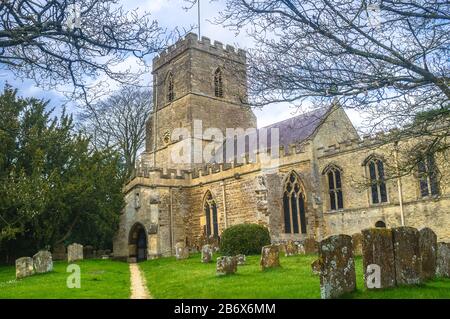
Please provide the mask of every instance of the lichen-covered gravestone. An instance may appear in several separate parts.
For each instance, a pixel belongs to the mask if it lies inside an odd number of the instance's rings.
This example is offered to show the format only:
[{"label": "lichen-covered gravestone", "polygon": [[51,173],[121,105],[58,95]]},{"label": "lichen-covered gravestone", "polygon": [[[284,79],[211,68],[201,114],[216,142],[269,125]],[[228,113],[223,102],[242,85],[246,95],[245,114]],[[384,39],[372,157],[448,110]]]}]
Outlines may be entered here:
[{"label": "lichen-covered gravestone", "polygon": [[211,246],[209,245],[204,245],[202,248],[201,255],[201,259],[202,263],[207,263],[211,262],[213,254],[213,250]]},{"label": "lichen-covered gravestone", "polygon": [[450,243],[439,242],[437,245],[437,260],[436,275],[440,277],[445,277],[450,278]]},{"label": "lichen-covered gravestone", "polygon": [[313,238],[306,238],[303,242],[304,247],[305,249],[305,253],[308,254],[317,254],[319,245],[317,241]]},{"label": "lichen-covered gravestone", "polygon": [[216,270],[216,274],[219,276],[232,274],[236,273],[237,269],[237,262],[236,257],[227,256],[217,257]]},{"label": "lichen-covered gravestone", "polygon": [[397,227],[392,229],[394,250],[396,277],[396,283],[399,285],[409,285],[421,283],[422,275],[422,262],[420,254],[419,239],[419,231],[412,227]]},{"label": "lichen-covered gravestone", "polygon": [[436,274],[437,249],[437,237],[433,230],[429,228],[422,228],[419,232],[419,236],[420,254],[422,262],[422,280],[429,280],[434,278]]},{"label": "lichen-covered gravestone", "polygon": [[298,246],[291,240],[290,240],[286,243],[285,248],[285,255],[286,257],[293,256],[298,254]]},{"label": "lichen-covered gravestone", "polygon": [[356,288],[356,276],[352,244],[352,237],[347,235],[333,235],[321,241],[319,247],[320,275],[320,281],[321,299],[327,299],[336,298],[346,293],[353,292]]},{"label": "lichen-covered gravestone", "polygon": [[319,275],[320,273],[321,266],[320,264],[320,260],[318,259],[314,261],[311,264],[311,269],[313,274],[315,275]]},{"label": "lichen-covered gravestone", "polygon": [[353,250],[354,256],[361,256],[362,254],[362,242],[363,238],[362,233],[356,233],[352,235]]},{"label": "lichen-covered gravestone", "polygon": [[16,271],[16,278],[19,279],[26,277],[31,276],[35,273],[33,265],[33,259],[30,257],[24,257],[20,258],[15,261]]},{"label": "lichen-covered gravestone", "polygon": [[185,245],[185,243],[181,242],[180,242],[175,245],[176,260],[181,260],[189,258],[189,250]]},{"label": "lichen-covered gravestone", "polygon": [[237,264],[240,265],[245,265],[246,263],[246,256],[244,254],[240,254],[236,256]]},{"label": "lichen-covered gravestone", "polygon": [[303,255],[307,254],[306,253],[305,248],[303,244],[304,243],[298,243],[297,246],[298,250],[298,254]]},{"label": "lichen-covered gravestone", "polygon": [[67,256],[69,264],[71,262],[73,262],[79,260],[83,260],[83,246],[80,244],[75,243],[70,245],[67,248]]},{"label": "lichen-covered gravestone", "polygon": [[[395,278],[395,264],[393,242],[391,229],[379,228],[372,228],[370,229],[366,229],[362,231],[363,238],[362,243],[363,266],[364,276],[364,284],[367,289],[373,289],[395,287],[396,283]],[[372,268],[373,265],[378,265],[380,272],[379,286],[367,285],[369,277],[374,275]]]},{"label": "lichen-covered gravestone", "polygon": [[36,273],[44,273],[51,272],[53,269],[53,265],[52,254],[48,251],[42,250],[33,256],[33,262],[34,268]]},{"label": "lichen-covered gravestone", "polygon": [[262,248],[260,265],[262,270],[264,270],[268,268],[273,268],[278,267],[280,266],[279,257],[279,249],[277,245],[270,245],[262,247]]}]

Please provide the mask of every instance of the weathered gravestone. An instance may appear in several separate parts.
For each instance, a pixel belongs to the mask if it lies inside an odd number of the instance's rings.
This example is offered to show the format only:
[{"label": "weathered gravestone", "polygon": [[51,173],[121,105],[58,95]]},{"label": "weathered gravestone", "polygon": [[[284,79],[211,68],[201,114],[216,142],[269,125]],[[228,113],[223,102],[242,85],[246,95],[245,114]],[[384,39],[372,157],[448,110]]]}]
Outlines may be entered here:
[{"label": "weathered gravestone", "polygon": [[48,251],[43,250],[36,253],[33,257],[33,262],[34,268],[36,273],[44,273],[51,272],[53,269],[53,265],[52,254]]},{"label": "weathered gravestone", "polygon": [[201,259],[202,263],[207,263],[211,262],[213,254],[213,250],[211,246],[209,245],[204,245],[202,248],[201,255]]},{"label": "weathered gravestone", "polygon": [[240,265],[245,265],[246,263],[246,256],[244,254],[240,254],[236,256],[237,264]]},{"label": "weathered gravestone", "polygon": [[421,283],[422,273],[422,261],[420,256],[419,239],[419,231],[412,227],[404,227],[397,227],[392,229],[394,250],[396,281],[397,285],[409,285]]},{"label": "weathered gravestone", "polygon": [[66,248],[64,244],[58,244],[54,246],[52,253],[53,260],[66,260],[67,258]]},{"label": "weathered gravestone", "polygon": [[175,245],[175,250],[176,258],[177,260],[181,260],[189,258],[189,250],[185,245],[185,243],[181,242],[180,242]]},{"label": "weathered gravestone", "polygon": [[91,259],[95,258],[95,254],[94,247],[89,245],[83,247],[83,255],[84,259]]},{"label": "weathered gravestone", "polygon": [[[371,228],[362,231],[363,238],[362,245],[364,280],[365,287],[368,289],[373,289],[395,287],[396,283],[395,276],[395,264],[392,231],[391,229],[379,228]],[[378,274],[374,273],[379,270],[380,279],[376,278]],[[374,269],[374,264],[378,268]],[[368,281],[370,282],[368,286]]]},{"label": "weathered gravestone", "polygon": [[236,273],[237,269],[237,261],[235,257],[227,256],[217,257],[216,270],[216,274],[220,276],[225,275],[233,274]]},{"label": "weathered gravestone", "polygon": [[297,246],[298,250],[298,254],[303,255],[307,254],[306,253],[305,248],[303,244],[304,243],[298,243]]},{"label": "weathered gravestone", "polygon": [[67,256],[69,264],[71,262],[73,262],[79,260],[83,260],[83,246],[80,244],[75,243],[70,245],[67,248]]},{"label": "weathered gravestone", "polygon": [[260,265],[262,270],[269,268],[279,267],[280,266],[279,257],[279,249],[277,245],[270,245],[262,247],[262,248]]},{"label": "weathered gravestone", "polygon": [[291,256],[297,255],[298,253],[298,246],[291,240],[290,240],[286,243],[285,248],[285,255],[286,257]]},{"label": "weathered gravestone", "polygon": [[351,236],[345,235],[333,235],[321,241],[319,247],[320,275],[320,281],[321,299],[327,299],[336,298],[346,293],[353,292],[356,288],[356,276],[353,252],[352,249],[352,240]]},{"label": "weathered gravestone", "polygon": [[362,254],[362,243],[363,237],[362,233],[356,233],[352,235],[352,239],[353,249],[354,256],[361,256]]},{"label": "weathered gravestone", "polygon": [[437,262],[436,275],[440,277],[445,277],[450,278],[450,243],[439,242],[437,245]]},{"label": "weathered gravestone", "polygon": [[311,264],[311,269],[313,274],[316,275],[320,275],[320,268],[321,270],[320,260],[318,259],[314,261]]},{"label": "weathered gravestone", "polygon": [[304,247],[306,255],[307,254],[317,254],[319,245],[317,241],[313,238],[306,238],[303,242]]},{"label": "weathered gravestone", "polygon": [[16,278],[19,279],[26,277],[31,276],[35,273],[33,265],[33,259],[30,257],[24,257],[20,258],[15,261],[16,271]]},{"label": "weathered gravestone", "polygon": [[433,279],[436,275],[437,248],[437,237],[433,230],[429,228],[422,228],[419,232],[419,246],[420,255],[422,263],[422,280],[428,280]]}]

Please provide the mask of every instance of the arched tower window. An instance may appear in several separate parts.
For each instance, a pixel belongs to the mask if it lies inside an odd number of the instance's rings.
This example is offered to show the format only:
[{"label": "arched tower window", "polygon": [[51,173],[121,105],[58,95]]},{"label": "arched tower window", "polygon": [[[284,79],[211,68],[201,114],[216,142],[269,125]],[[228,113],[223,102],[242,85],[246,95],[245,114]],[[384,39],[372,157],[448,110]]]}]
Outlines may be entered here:
[{"label": "arched tower window", "polygon": [[370,181],[371,196],[371,200],[373,204],[383,203],[387,202],[387,190],[386,186],[385,177],[384,164],[382,160],[374,157],[372,157],[366,160],[366,167]]},{"label": "arched tower window", "polygon": [[217,68],[214,74],[214,82],[215,92],[215,96],[218,97],[222,98],[223,96],[223,85],[222,76],[222,72],[220,68]]},{"label": "arched tower window", "polygon": [[284,189],[283,200],[284,223],[285,229],[285,233],[289,233],[293,234],[298,233],[306,234],[306,215],[305,194],[301,183],[298,175],[293,172],[289,174],[289,175],[285,183]]},{"label": "arched tower window", "polygon": [[418,167],[419,178],[419,182],[421,197],[434,196],[439,195],[438,172],[433,155],[427,155],[423,160],[419,162]]},{"label": "arched tower window", "polygon": [[206,223],[204,231],[207,237],[208,237],[212,236],[217,237],[219,233],[218,228],[218,221],[217,206],[215,201],[210,191],[208,191],[205,196],[203,205],[205,217],[206,217]]},{"label": "arched tower window", "polygon": [[330,206],[330,210],[336,210],[343,209],[343,204],[342,181],[342,170],[334,165],[329,165],[324,171],[324,176],[325,174],[327,179],[328,185],[329,198]]},{"label": "arched tower window", "polygon": [[166,86],[167,100],[168,102],[172,102],[173,101],[175,97],[174,90],[174,82],[172,73],[169,73],[166,80]]}]

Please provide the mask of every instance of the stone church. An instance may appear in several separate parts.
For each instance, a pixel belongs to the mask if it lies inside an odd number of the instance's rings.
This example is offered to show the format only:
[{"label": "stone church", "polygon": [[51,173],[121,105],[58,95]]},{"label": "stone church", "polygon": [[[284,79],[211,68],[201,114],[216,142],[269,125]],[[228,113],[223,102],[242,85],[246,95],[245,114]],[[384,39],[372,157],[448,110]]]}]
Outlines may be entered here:
[{"label": "stone church", "polygon": [[[399,160],[398,145],[381,142],[380,137],[360,137],[343,109],[337,104],[315,110],[257,130],[256,118],[247,102],[246,52],[221,43],[190,33],[153,60],[154,109],[147,125],[146,147],[133,177],[125,187],[126,205],[121,216],[120,227],[114,239],[114,258],[143,260],[173,255],[175,245],[181,242],[194,249],[200,247],[205,241],[219,238],[225,228],[242,223],[256,223],[265,225],[269,229],[273,243],[312,237],[318,240],[330,235],[342,233],[350,235],[369,227],[394,227],[402,224],[419,228],[428,226],[436,232],[439,240],[450,240],[450,211],[449,172],[444,159],[432,158],[418,166],[416,172],[392,179],[386,178],[387,172]],[[249,140],[266,140],[266,148],[250,148]],[[229,128],[236,130],[234,135],[225,134],[227,143],[216,140],[217,135],[224,135]],[[236,146],[238,140],[244,141],[243,147]],[[415,141],[403,141],[399,144],[411,144]],[[269,134],[259,134],[264,130]]]}]

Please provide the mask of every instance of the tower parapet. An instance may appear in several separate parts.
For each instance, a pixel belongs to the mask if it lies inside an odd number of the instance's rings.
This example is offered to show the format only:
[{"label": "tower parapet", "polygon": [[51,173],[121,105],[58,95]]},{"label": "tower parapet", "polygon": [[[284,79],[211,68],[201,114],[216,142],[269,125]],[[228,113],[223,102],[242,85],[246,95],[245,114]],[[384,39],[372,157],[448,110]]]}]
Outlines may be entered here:
[{"label": "tower parapet", "polygon": [[189,33],[183,38],[179,40],[174,44],[170,46],[153,59],[153,70],[154,72],[164,65],[168,63],[188,49],[195,49],[212,54],[213,55],[239,63],[246,64],[246,51],[242,49],[237,49],[231,45],[225,45],[218,41],[211,42],[210,38],[202,37],[199,41],[197,33]]}]

